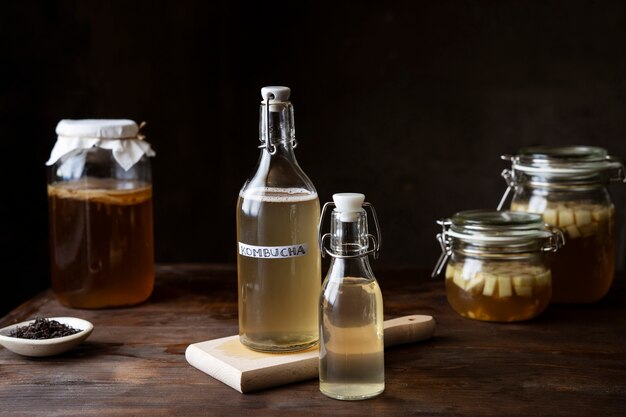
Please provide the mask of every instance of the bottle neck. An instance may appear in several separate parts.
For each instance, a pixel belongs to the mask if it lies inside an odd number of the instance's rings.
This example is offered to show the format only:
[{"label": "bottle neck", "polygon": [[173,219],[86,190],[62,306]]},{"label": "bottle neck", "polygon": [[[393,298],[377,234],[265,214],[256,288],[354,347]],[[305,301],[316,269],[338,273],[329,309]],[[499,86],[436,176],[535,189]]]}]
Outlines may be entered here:
[{"label": "bottle neck", "polygon": [[[261,105],[259,129],[260,139],[262,143],[260,156],[254,173],[244,185],[241,192],[251,188],[258,189],[274,189],[273,192],[282,189],[290,189],[290,192],[316,194],[315,188],[310,180],[298,164],[294,151],[295,145],[295,136],[293,125],[293,113],[291,103],[287,102],[271,102],[269,106],[270,113],[266,114],[266,105]],[[269,139],[266,144],[268,134]]]},{"label": "bottle neck", "polygon": [[368,255],[370,252],[370,236],[368,233],[367,214],[362,208],[360,212],[340,212],[335,209],[331,214],[329,252],[332,257],[328,275],[329,279],[334,280],[346,277],[364,278],[369,280],[375,278],[370,266]]},{"label": "bottle neck", "polygon": [[295,133],[293,111],[293,107],[290,102],[277,102],[269,105],[269,112],[267,105],[262,103],[260,107],[259,130],[259,140],[263,143],[261,152],[260,165],[261,171],[265,171],[269,172],[275,169],[277,173],[288,172],[294,169],[299,169],[294,150],[295,144]]},{"label": "bottle neck", "polygon": [[295,135],[295,129],[293,107],[291,103],[287,101],[285,102],[276,102],[269,104],[269,110],[266,104],[261,104],[260,108],[259,127],[259,140],[264,143],[266,149],[272,154],[283,144],[290,144],[292,149],[296,146]]},{"label": "bottle neck", "polygon": [[330,250],[334,255],[343,256],[358,256],[363,255],[365,259],[369,246],[367,218],[365,211],[353,213],[344,213],[333,210],[331,217],[331,229]]}]

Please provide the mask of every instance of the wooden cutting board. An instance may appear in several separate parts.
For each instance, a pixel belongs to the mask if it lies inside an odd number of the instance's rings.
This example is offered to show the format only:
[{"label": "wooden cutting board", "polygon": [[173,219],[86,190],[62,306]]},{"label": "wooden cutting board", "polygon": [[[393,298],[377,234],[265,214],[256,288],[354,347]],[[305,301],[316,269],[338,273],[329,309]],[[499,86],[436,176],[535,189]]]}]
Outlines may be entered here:
[{"label": "wooden cutting board", "polygon": [[[290,383],[318,377],[318,370],[319,354],[317,346],[300,352],[275,354],[271,353],[263,353],[251,350],[240,343],[239,335],[226,337],[192,344],[186,349],[186,359],[191,365],[240,392],[245,393]],[[429,339],[434,333],[435,323],[433,317],[425,315],[412,315],[384,321],[384,339],[386,348],[392,346]]]}]

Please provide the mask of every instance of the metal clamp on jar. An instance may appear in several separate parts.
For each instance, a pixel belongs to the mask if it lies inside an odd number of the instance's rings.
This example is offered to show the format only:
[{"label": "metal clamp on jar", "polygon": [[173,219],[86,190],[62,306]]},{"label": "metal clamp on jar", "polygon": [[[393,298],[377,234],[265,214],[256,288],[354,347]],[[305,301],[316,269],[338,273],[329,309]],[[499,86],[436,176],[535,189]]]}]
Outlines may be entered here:
[{"label": "metal clamp on jar", "polygon": [[505,211],[471,210],[456,213],[451,218],[438,221],[443,230],[436,236],[443,250],[432,275],[437,276],[448,262],[445,274],[448,303],[461,315],[476,320],[506,322],[531,319],[545,310],[551,299],[551,273],[548,254],[557,251],[564,243],[563,235],[558,228],[549,228],[543,222],[540,215]]},{"label": "metal clamp on jar", "polygon": [[560,227],[567,239],[567,246],[554,257],[552,267],[554,281],[552,301],[562,303],[587,303],[596,301],[604,297],[612,284],[615,266],[615,209],[607,188],[610,182],[623,182],[625,178],[623,165],[601,148],[581,146],[533,147],[521,149],[516,156],[504,155],[503,159],[511,161],[512,167],[503,171],[502,175],[509,185],[497,209],[502,208],[510,192],[514,191],[510,207],[511,210],[541,214],[547,224]]}]

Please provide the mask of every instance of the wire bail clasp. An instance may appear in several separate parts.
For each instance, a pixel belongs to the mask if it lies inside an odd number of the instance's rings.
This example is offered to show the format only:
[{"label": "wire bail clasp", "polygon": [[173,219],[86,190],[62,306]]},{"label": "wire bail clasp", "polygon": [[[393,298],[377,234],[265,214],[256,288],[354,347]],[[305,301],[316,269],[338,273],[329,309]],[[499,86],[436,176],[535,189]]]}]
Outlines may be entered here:
[{"label": "wire bail clasp", "polygon": [[[497,207],[497,211],[501,211],[511,191],[515,189],[517,185],[517,182],[515,178],[515,173],[513,169],[504,169],[501,173],[501,175],[507,184],[507,188],[504,193]],[[514,167],[518,157],[506,154],[501,156],[501,160],[510,161]]]},{"label": "wire bail clasp", "polygon": [[626,174],[624,166],[621,161],[614,157],[608,155],[606,158],[607,161],[615,164],[614,174],[610,176],[610,182],[619,182],[626,183]]},{"label": "wire bail clasp", "polygon": [[[277,147],[275,143],[280,142],[281,138],[276,139],[274,134],[275,134],[277,130],[274,126],[277,123],[282,126],[284,120],[276,121],[272,124],[270,116],[272,112],[270,110],[271,106],[280,106],[285,104],[280,97],[277,99],[275,93],[268,92],[266,96],[264,96],[263,111],[265,125],[265,129],[263,129],[263,134],[260,140],[263,143],[257,147],[260,149],[266,148],[270,155],[275,155],[277,151]],[[287,116],[283,115],[277,117],[287,117],[289,120],[285,122],[293,131],[293,114],[290,109]],[[294,135],[289,141],[294,150],[299,145]],[[278,130],[278,136],[280,136],[280,126]],[[276,100],[273,104],[270,103],[271,100]],[[274,138],[274,142],[272,142],[272,138]]]},{"label": "wire bail clasp", "polygon": [[542,248],[542,252],[555,252],[564,246],[566,241],[563,231],[557,227],[550,227],[551,234],[547,239],[545,244]]},{"label": "wire bail clasp", "polygon": [[325,241],[331,238],[331,233],[322,234],[322,229],[325,217],[331,206],[336,207],[335,202],[326,202],[322,209],[318,226],[318,244],[323,258],[327,254],[334,258],[345,259],[363,257],[371,254],[376,259],[378,259],[382,242],[382,236],[376,212],[372,204],[368,202],[365,202],[361,205],[366,212],[368,207],[376,229],[376,236],[369,233],[366,236],[368,240],[368,248],[372,248],[362,253],[351,255],[342,255],[332,252],[329,248],[325,246]]},{"label": "wire bail clasp", "polygon": [[263,143],[257,147],[260,149],[266,148],[270,155],[274,155],[277,150],[276,146],[270,142],[271,134],[271,130],[273,129],[270,125],[270,110],[269,112],[270,104],[270,100],[273,100],[276,96],[272,93],[268,93],[265,101],[266,101],[264,109],[265,116],[265,120],[264,139],[262,139]]},{"label": "wire bail clasp", "polygon": [[436,222],[442,227],[442,231],[436,235],[436,240],[439,242],[442,252],[431,274],[431,278],[436,278],[441,272],[444,266],[447,262],[452,253],[451,246],[451,241],[448,235],[448,231],[451,224],[451,219],[441,219]]}]

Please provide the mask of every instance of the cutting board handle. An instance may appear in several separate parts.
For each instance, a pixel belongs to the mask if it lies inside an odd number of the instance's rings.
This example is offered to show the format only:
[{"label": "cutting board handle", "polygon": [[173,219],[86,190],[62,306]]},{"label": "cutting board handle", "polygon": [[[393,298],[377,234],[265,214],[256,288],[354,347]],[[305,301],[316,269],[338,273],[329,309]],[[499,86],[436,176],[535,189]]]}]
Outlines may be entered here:
[{"label": "cutting board handle", "polygon": [[430,338],[434,334],[435,326],[435,321],[433,317],[428,315],[410,315],[384,321],[384,337],[385,347],[389,347],[424,340]]}]

